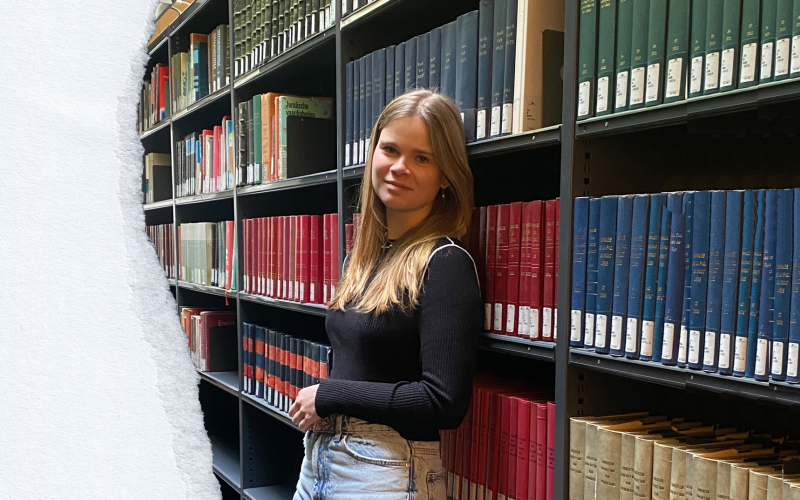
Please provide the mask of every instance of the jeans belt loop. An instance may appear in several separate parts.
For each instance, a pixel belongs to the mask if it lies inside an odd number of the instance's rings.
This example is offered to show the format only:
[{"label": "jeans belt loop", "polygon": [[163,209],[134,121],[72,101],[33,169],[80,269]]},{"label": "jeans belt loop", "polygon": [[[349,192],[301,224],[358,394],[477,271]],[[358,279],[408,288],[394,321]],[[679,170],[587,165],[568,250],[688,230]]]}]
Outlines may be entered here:
[{"label": "jeans belt loop", "polygon": [[342,438],[342,424],[343,416],[342,414],[338,414],[337,416],[336,414],[336,422],[335,427],[336,433],[335,438],[336,442],[340,442]]}]

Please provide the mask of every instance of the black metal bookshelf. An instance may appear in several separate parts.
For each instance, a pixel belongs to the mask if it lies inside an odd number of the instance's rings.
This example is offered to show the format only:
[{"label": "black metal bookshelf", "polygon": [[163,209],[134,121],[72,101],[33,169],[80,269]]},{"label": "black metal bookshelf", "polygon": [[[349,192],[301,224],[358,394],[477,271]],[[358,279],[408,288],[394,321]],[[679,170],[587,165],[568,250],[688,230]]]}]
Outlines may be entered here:
[{"label": "black metal bookshelf", "polygon": [[[483,332],[477,341],[482,364],[500,372],[505,364],[530,367],[531,379],[543,375],[553,381],[556,404],[555,498],[568,498],[569,417],[615,409],[647,409],[625,390],[637,383],[654,399],[675,392],[733,399],[743,404],[800,407],[800,387],[780,382],[762,382],[569,349],[572,201],[576,196],[655,192],[667,189],[698,189],[691,179],[713,184],[717,172],[712,162],[697,158],[694,149],[705,143],[716,144],[714,151],[734,151],[724,158],[737,173],[746,173],[751,167],[736,157],[738,147],[760,152],[773,173],[792,167],[767,150],[764,142],[782,136],[781,147],[790,145],[796,130],[786,127],[785,115],[800,115],[800,80],[789,80],[575,122],[578,0],[565,1],[564,72],[561,125],[471,143],[466,146],[476,180],[476,201],[483,205],[561,197],[558,290],[558,342],[542,342]],[[280,214],[307,214],[309,204],[339,212],[340,260],[344,254],[344,226],[352,212],[354,195],[364,172],[364,164],[344,166],[344,65],[376,49],[402,41],[478,8],[478,0],[433,3],[426,0],[374,0],[335,24],[237,78],[231,73],[231,84],[139,134],[147,152],[175,153],[175,143],[186,135],[234,114],[238,104],[256,94],[274,91],[333,97],[337,114],[337,169],[228,191],[174,199],[167,200],[143,206],[146,222],[163,224],[170,213],[175,224],[233,219],[240,236],[242,219]],[[178,305],[223,306],[238,311],[239,372],[199,373],[206,397],[237,403],[237,418],[226,413],[223,434],[211,431],[215,475],[241,500],[291,499],[302,456],[301,433],[286,414],[243,391],[241,360],[242,323],[247,322],[278,329],[297,324],[301,335],[324,341],[324,307],[173,280],[169,281]],[[208,30],[233,18],[232,3],[227,0],[197,0],[149,49],[151,61],[168,61],[193,30]],[[341,2],[332,2],[336,19],[340,19]],[[243,250],[239,239],[237,260],[241,262]],[[746,179],[739,188],[764,187],[749,185]],[[232,28],[229,49],[233,55]],[[242,266],[236,281],[242,283]],[[752,411],[769,411],[755,405]]]}]

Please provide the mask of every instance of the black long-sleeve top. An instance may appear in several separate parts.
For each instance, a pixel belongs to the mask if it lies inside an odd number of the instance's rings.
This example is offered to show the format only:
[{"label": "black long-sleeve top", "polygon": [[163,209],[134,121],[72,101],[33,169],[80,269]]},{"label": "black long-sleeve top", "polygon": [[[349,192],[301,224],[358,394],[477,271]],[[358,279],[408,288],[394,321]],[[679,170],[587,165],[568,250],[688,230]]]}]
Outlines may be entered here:
[{"label": "black long-sleeve top", "polygon": [[317,414],[323,418],[332,414],[344,414],[391,426],[405,439],[430,441],[439,440],[439,430],[458,427],[466,414],[470,402],[477,346],[477,338],[481,328],[482,302],[475,264],[469,254],[453,239],[441,238],[435,246],[428,263],[417,307],[404,313],[397,306],[382,314],[328,310],[326,326],[334,354],[332,370],[328,379],[322,380],[316,394],[315,405]]}]

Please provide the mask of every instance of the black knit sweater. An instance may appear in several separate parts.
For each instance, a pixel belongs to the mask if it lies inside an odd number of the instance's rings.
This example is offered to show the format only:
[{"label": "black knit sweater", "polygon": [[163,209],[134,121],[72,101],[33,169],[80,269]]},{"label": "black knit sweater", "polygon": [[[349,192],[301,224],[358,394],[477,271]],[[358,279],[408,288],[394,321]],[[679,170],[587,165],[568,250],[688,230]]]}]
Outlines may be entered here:
[{"label": "black knit sweater", "polygon": [[316,394],[315,407],[319,417],[343,414],[391,426],[406,439],[432,441],[439,439],[439,429],[457,428],[467,412],[470,401],[477,346],[477,338],[481,327],[482,303],[476,270],[472,258],[454,239],[443,238],[438,241],[430,258],[417,308],[404,313],[398,307],[381,314],[328,310],[326,328],[334,352],[333,367],[328,379],[322,380]]}]

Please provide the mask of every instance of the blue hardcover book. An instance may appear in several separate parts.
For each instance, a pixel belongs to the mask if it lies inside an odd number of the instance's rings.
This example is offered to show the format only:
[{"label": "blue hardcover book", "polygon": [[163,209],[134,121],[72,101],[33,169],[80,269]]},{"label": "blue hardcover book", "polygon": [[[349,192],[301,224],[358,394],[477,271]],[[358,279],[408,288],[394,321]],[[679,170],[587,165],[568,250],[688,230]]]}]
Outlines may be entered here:
[{"label": "blue hardcover book", "polygon": [[[265,329],[259,326],[255,326],[255,336],[256,366],[255,370],[256,372],[256,396],[260,398],[264,397],[264,377],[265,360],[263,347],[265,339]],[[261,344],[261,352],[259,352],[259,341]],[[259,380],[259,373],[261,376],[261,380]]]},{"label": "blue hardcover book", "polygon": [[247,393],[251,392],[250,386],[251,382],[250,373],[249,340],[249,332],[250,324],[243,321],[242,334],[243,338],[242,343],[242,359],[243,387],[243,391]]},{"label": "blue hardcover book", "polygon": [[618,200],[615,245],[614,270],[614,287],[612,303],[612,317],[610,347],[610,354],[616,356],[623,356],[625,347],[625,331],[624,327],[627,313],[628,293],[630,263],[631,233],[633,202],[633,196],[620,196]]},{"label": "blue hardcover book", "polygon": [[787,381],[791,383],[796,383],[800,382],[800,376],[798,369],[800,354],[800,188],[795,188],[793,194],[793,239],[792,278],[788,353],[787,360]]},{"label": "blue hardcover book", "polygon": [[[669,210],[669,193],[662,193],[662,206],[661,229],[659,244],[658,269],[657,276],[656,299],[653,340],[652,345],[652,360],[660,361],[662,356],[665,311],[666,303],[667,284],[670,242],[671,218],[671,213]],[[674,195],[681,196],[679,192]]]},{"label": "blue hardcover book", "polygon": [[720,327],[723,280],[723,263],[725,239],[726,191],[711,191],[711,216],[709,234],[709,244],[707,274],[708,289],[706,298],[705,325],[702,359],[702,368],[707,371],[713,372],[717,371],[717,358],[719,347],[718,343]]},{"label": "blue hardcover book", "polygon": [[394,68],[394,83],[393,88],[395,98],[405,92],[405,42],[395,45]]},{"label": "blue hardcover book", "polygon": [[441,68],[441,27],[437,27],[430,31],[429,36],[429,56],[428,79],[428,87],[432,90],[438,92],[440,91]]},{"label": "blue hardcover book", "polygon": [[685,229],[684,238],[685,252],[684,257],[685,261],[683,303],[683,310],[680,316],[680,325],[677,362],[678,367],[686,367],[686,363],[688,348],[688,329],[691,313],[691,263],[693,239],[693,231],[694,191],[688,191],[684,193],[683,202],[683,212],[685,216]]},{"label": "blue hardcover book", "polygon": [[440,80],[441,92],[455,101],[456,77],[456,49],[457,33],[456,20],[442,26],[441,45],[441,73]]},{"label": "blue hardcover book", "polygon": [[663,204],[663,194],[658,193],[650,196],[648,235],[645,271],[640,342],[638,350],[634,353],[626,352],[626,357],[633,359],[640,358],[648,362],[651,358],[653,351],[653,340],[656,303],[656,298],[661,220]]},{"label": "blue hardcover book", "polygon": [[737,289],[739,285],[739,267],[741,244],[742,207],[743,191],[726,191],[725,233],[724,251],[723,255],[722,295],[720,315],[719,346],[716,358],[718,373],[729,376],[733,371],[732,357],[733,358],[737,313]]},{"label": "blue hardcover book", "polygon": [[774,266],[774,308],[771,333],[771,368],[770,373],[773,380],[786,381],[786,359],[789,330],[792,266],[793,193],[792,189],[779,189],[777,193],[777,227]]},{"label": "blue hardcover book", "polygon": [[777,189],[771,189],[766,191],[766,198],[764,232],[764,243],[760,285],[758,329],[756,349],[754,378],[758,381],[769,381],[770,367],[769,349],[772,333],[774,307],[775,259],[777,232]]},{"label": "blue hardcover book", "polygon": [[628,284],[627,317],[624,345],[624,350],[626,357],[637,357],[640,341],[640,330],[642,321],[643,291],[648,240],[647,224],[648,220],[648,206],[649,196],[645,194],[635,195],[633,202],[633,212],[631,226],[629,280]]},{"label": "blue hardcover book", "polygon": [[574,200],[573,223],[573,251],[572,274],[571,305],[570,347],[583,347],[583,316],[585,304],[587,237],[589,219],[589,197],[578,197]]},{"label": "blue hardcover book", "polygon": [[394,99],[394,82],[396,45],[391,45],[385,48],[385,72],[384,83],[385,89],[384,102],[386,106]]},{"label": "blue hardcover book", "polygon": [[587,237],[586,291],[586,296],[585,315],[584,320],[585,324],[583,344],[585,348],[594,348],[596,303],[597,293],[598,259],[598,244],[601,203],[601,198],[592,198],[589,202],[589,213]]},{"label": "blue hardcover book", "polygon": [[345,129],[345,165],[347,166],[352,165],[351,156],[353,136],[353,70],[354,62],[351,61],[346,64],[345,87],[346,98]]},{"label": "blue hardcover book", "polygon": [[744,377],[746,368],[746,357],[748,337],[750,304],[751,300],[753,253],[754,247],[758,205],[758,192],[753,190],[746,190],[743,195],[742,226],[742,244],[740,252],[740,264],[738,285],[737,302],[736,334],[734,346],[733,363],[733,376]]},{"label": "blue hardcover book", "polygon": [[684,309],[683,300],[685,285],[684,275],[686,271],[685,260],[686,244],[685,246],[686,217],[682,210],[686,205],[684,199],[691,193],[669,193],[667,202],[667,206],[670,213],[670,225],[669,254],[667,266],[667,278],[661,362],[666,365],[673,365],[677,364],[681,318]]},{"label": "blue hardcover book", "polygon": [[703,356],[703,334],[705,330],[706,305],[708,277],[711,198],[712,193],[708,191],[699,191],[694,194],[693,207],[693,237],[691,260],[691,274],[690,278],[691,298],[688,320],[689,337],[688,342],[687,363],[690,369],[702,370]]},{"label": "blue hardcover book", "polygon": [[[756,231],[755,229],[751,269],[750,306],[749,310],[747,338],[744,355],[746,360],[745,377],[754,378],[756,350],[756,343],[758,335],[758,326],[760,310],[760,284],[763,278],[762,272],[765,226],[766,190],[758,190],[757,202]],[[737,353],[740,346],[737,345]]]},{"label": "blue hardcover book", "polygon": [[598,272],[595,326],[596,324],[594,344],[596,353],[609,354],[609,346],[610,321],[612,310],[614,278],[615,244],[618,200],[618,196],[603,196],[601,200],[601,206],[598,239]]}]

